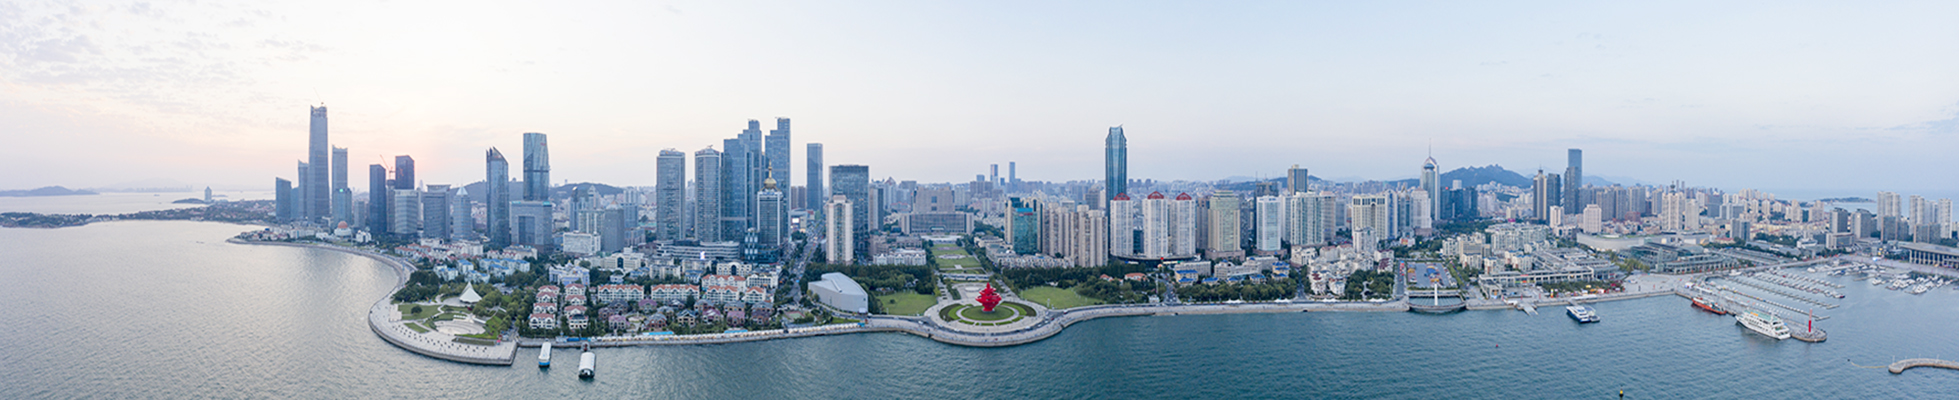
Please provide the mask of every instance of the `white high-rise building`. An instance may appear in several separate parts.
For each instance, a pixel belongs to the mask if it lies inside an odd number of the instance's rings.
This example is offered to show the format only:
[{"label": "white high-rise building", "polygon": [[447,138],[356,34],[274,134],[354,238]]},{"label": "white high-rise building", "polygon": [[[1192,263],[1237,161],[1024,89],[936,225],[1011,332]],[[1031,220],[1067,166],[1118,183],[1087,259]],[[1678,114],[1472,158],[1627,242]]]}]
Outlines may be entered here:
[{"label": "white high-rise building", "polygon": [[842,195],[834,195],[825,206],[825,239],[824,248],[828,263],[845,265],[852,264],[855,252],[854,246],[853,207],[852,202]]},{"label": "white high-rise building", "polygon": [[1900,198],[1898,194],[1891,192],[1881,192],[1877,193],[1877,203],[1876,205],[1877,217],[1903,217],[1900,208]]},{"label": "white high-rise building", "polygon": [[1362,229],[1369,229],[1372,237],[1377,240],[1398,237],[1395,197],[1392,192],[1378,194],[1353,196],[1349,208],[1350,229],[1357,232]]},{"label": "white high-rise building", "polygon": [[1255,236],[1255,249],[1259,252],[1269,253],[1278,251],[1283,248],[1282,237],[1284,233],[1285,207],[1280,198],[1276,196],[1260,196],[1255,201],[1254,209],[1256,222]]},{"label": "white high-rise building", "polygon": [[1171,237],[1172,217],[1169,201],[1159,192],[1151,192],[1142,203],[1142,229],[1143,251],[1142,256],[1152,258],[1166,256],[1171,253]]},{"label": "white high-rise building", "polygon": [[1558,227],[1564,225],[1565,214],[1562,206],[1550,206],[1550,212],[1549,217],[1547,220],[1547,224],[1552,227]]},{"label": "white high-rise building", "polygon": [[1318,246],[1326,244],[1330,239],[1330,234],[1334,231],[1337,212],[1335,198],[1331,194],[1323,192],[1312,192],[1308,193],[1296,193],[1284,199],[1286,201],[1285,214],[1288,220],[1286,237],[1289,244],[1296,246]]},{"label": "white high-rise building", "polygon": [[1170,241],[1169,256],[1184,257],[1197,255],[1197,210],[1195,198],[1187,193],[1180,193],[1169,202],[1170,220]]},{"label": "white high-rise building", "polygon": [[1211,258],[1238,258],[1243,256],[1242,246],[1241,213],[1239,208],[1240,198],[1231,191],[1220,190],[1212,194],[1208,199],[1208,241],[1206,245],[1207,256]]},{"label": "white high-rise building", "polygon": [[1587,233],[1597,234],[1602,231],[1602,226],[1603,212],[1599,205],[1595,204],[1591,204],[1586,206],[1582,214],[1580,224],[1581,228]]},{"label": "white high-rise building", "polygon": [[1136,233],[1140,229],[1137,223],[1138,207],[1138,202],[1132,199],[1125,193],[1116,193],[1108,202],[1109,215],[1107,219],[1110,226],[1108,231],[1111,255],[1123,257],[1135,257],[1138,253],[1138,241]]},{"label": "white high-rise building", "polygon": [[1409,209],[1411,213],[1410,220],[1410,227],[1417,229],[1433,229],[1433,224],[1436,200],[1433,193],[1419,188],[1411,192],[1407,199],[1411,204]]}]

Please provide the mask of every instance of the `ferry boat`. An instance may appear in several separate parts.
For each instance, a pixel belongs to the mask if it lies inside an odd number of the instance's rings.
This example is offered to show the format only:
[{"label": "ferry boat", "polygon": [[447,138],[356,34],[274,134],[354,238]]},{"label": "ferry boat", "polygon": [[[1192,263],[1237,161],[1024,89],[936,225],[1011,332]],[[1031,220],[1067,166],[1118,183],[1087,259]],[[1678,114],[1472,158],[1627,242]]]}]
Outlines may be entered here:
[{"label": "ferry boat", "polygon": [[1712,303],[1700,297],[1696,297],[1692,299],[1692,306],[1717,315],[1724,315],[1728,314],[1727,312],[1714,307]]},{"label": "ferry boat", "polygon": [[1787,339],[1791,337],[1790,332],[1781,320],[1772,314],[1768,314],[1756,311],[1750,311],[1736,314],[1736,320],[1740,324],[1754,332],[1777,339]]},{"label": "ferry boat", "polygon": [[590,351],[589,344],[584,346],[580,358],[580,362],[578,375],[582,379],[591,379],[595,376],[596,360],[595,354]]},{"label": "ferry boat", "polygon": [[1587,306],[1579,305],[1566,306],[1568,316],[1580,323],[1594,323],[1600,321],[1594,310]]},{"label": "ferry boat", "polygon": [[541,368],[550,368],[552,342],[545,342],[540,348],[538,359],[538,366]]}]

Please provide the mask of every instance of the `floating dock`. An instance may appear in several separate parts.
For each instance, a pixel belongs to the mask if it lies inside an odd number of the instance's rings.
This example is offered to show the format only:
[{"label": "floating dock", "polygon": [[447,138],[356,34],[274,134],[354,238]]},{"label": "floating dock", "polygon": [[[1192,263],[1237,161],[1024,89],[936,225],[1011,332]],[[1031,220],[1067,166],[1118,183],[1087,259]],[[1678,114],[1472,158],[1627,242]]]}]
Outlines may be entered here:
[{"label": "floating dock", "polygon": [[1912,359],[1901,360],[1893,363],[1888,367],[1889,371],[1894,374],[1900,374],[1905,370],[1918,367],[1943,368],[1948,369],[1959,370],[1959,362],[1927,358],[1916,358]]}]

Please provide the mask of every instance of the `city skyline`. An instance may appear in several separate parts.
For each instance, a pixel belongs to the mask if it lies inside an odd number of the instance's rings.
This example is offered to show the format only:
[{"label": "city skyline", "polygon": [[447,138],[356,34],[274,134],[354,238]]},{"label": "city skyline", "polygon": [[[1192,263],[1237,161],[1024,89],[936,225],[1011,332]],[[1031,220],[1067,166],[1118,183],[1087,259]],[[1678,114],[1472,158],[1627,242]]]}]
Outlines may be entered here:
[{"label": "city skyline", "polygon": [[[953,5],[843,5],[819,11],[743,5],[630,5],[586,28],[511,37],[492,26],[522,10],[472,10],[423,30],[401,22],[454,7],[352,4],[375,12],[313,12],[316,5],[27,8],[4,23],[21,28],[12,63],[0,64],[0,114],[20,123],[21,145],[0,151],[0,167],[46,171],[0,178],[0,188],[89,187],[158,177],[200,186],[263,187],[264,178],[310,156],[298,107],[334,106],[331,147],[347,148],[355,166],[410,154],[422,165],[421,181],[459,185],[480,180],[474,153],[490,147],[517,148],[525,131],[555,135],[557,179],[652,187],[654,155],[664,148],[698,149],[737,133],[740,121],[790,116],[804,121],[797,145],[824,142],[830,164],[868,164],[906,181],[963,182],[990,164],[1014,162],[1014,175],[1025,181],[1085,180],[1100,177],[1097,143],[1109,126],[1127,126],[1135,179],[1212,180],[1235,176],[1279,177],[1295,163],[1323,178],[1403,179],[1414,177],[1430,139],[1442,170],[1496,164],[1516,172],[1557,171],[1565,148],[1593,152],[1586,177],[1624,177],[1734,189],[1922,192],[1941,189],[1937,150],[1959,147],[1957,79],[1946,76],[1959,42],[1939,34],[1938,10],[1830,9],[1801,5],[1766,11],[1716,4],[1664,31],[1632,21],[1666,14],[1668,7],[1453,5],[1411,11],[1376,5],[1245,4],[1231,7],[1062,5],[1035,17]],[[700,58],[700,65],[655,64],[656,75],[590,67],[650,59]],[[1117,22],[1065,25],[1063,21],[1128,19],[1171,23],[1160,32],[1137,31]],[[1015,34],[980,39],[966,33],[985,24],[1016,26]],[[371,34],[328,35],[328,26],[379,25]],[[886,34],[933,23],[949,25],[905,39]],[[582,15],[591,9],[552,7],[540,15]],[[717,67],[731,70],[684,81],[660,76],[697,74]],[[1842,24],[1820,26],[1802,21],[1840,15]],[[1291,18],[1314,29],[1261,25]],[[769,61],[785,58],[823,61],[792,67]],[[1452,18],[1462,13],[1492,17],[1472,23]],[[510,51],[488,46],[506,38]],[[199,33],[222,34],[199,44]]]}]

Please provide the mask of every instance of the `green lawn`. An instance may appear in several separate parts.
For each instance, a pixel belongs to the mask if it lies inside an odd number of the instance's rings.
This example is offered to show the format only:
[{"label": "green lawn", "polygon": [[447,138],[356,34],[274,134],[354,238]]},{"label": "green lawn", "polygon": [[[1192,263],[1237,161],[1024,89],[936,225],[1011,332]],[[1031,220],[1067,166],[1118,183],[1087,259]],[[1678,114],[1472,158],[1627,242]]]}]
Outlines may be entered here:
[{"label": "green lawn", "polygon": [[465,314],[457,313],[444,313],[436,316],[432,321],[446,321],[458,319],[465,318]]},{"label": "green lawn", "polygon": [[876,295],[874,300],[881,303],[886,315],[920,315],[936,303],[937,299],[931,295],[919,294],[907,291],[884,295]]},{"label": "green lawn", "polygon": [[418,333],[425,333],[429,331],[428,329],[418,324],[414,323],[408,323],[404,325],[410,329]]},{"label": "green lawn", "polygon": [[1019,292],[1019,297],[1027,301],[1047,306],[1052,309],[1064,309],[1092,305],[1103,304],[1099,300],[1083,297],[1072,290],[1058,288],[1047,286],[1038,286],[1031,288],[1024,289]]},{"label": "green lawn", "polygon": [[428,305],[422,306],[422,313],[411,313],[411,310],[417,305],[409,303],[398,304],[398,308],[401,313],[404,320],[418,320],[427,318],[433,315],[437,312],[437,306],[430,306]]},{"label": "green lawn", "polygon": [[980,265],[978,260],[959,247],[950,245],[939,245],[933,247],[930,252],[931,256],[936,258],[941,255],[963,255],[967,257],[956,259],[936,259],[941,271],[953,270],[954,268],[961,267],[968,269],[977,269]]}]

